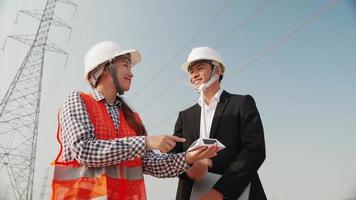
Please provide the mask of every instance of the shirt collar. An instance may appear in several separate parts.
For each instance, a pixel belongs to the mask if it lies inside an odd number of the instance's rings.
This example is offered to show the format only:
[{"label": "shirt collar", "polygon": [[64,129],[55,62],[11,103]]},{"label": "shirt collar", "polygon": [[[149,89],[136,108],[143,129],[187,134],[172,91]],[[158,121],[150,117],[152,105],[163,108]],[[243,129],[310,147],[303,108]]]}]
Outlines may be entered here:
[{"label": "shirt collar", "polygon": [[[101,101],[103,100],[110,105],[111,105],[110,103],[106,101],[104,96],[99,92],[95,89],[93,91],[93,96],[96,101]],[[117,93],[117,97],[115,102],[114,105],[118,105],[121,106],[121,101],[118,99],[120,99],[118,94]]]},{"label": "shirt collar", "polygon": [[96,90],[94,88],[93,92],[93,96],[96,101],[100,101],[106,98],[100,93]]},{"label": "shirt collar", "polygon": [[[211,103],[216,103],[214,102],[218,103],[220,100],[221,95],[222,95],[223,90],[221,87],[215,94],[212,98]],[[200,96],[198,100],[198,103],[201,107],[202,103],[201,105],[202,101],[202,97]]]}]

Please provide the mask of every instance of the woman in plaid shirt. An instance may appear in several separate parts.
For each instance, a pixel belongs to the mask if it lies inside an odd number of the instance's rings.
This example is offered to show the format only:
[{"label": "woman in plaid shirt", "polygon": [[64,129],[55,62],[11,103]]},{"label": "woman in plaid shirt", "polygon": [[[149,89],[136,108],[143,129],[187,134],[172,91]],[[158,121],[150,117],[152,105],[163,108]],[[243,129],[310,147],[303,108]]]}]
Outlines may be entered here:
[{"label": "woman in plaid shirt", "polygon": [[55,161],[55,170],[52,185],[52,199],[146,199],[143,177],[143,173],[159,177],[175,177],[189,168],[195,161],[215,156],[218,149],[216,145],[206,148],[201,148],[194,151],[175,154],[157,154],[151,151],[155,149],[164,152],[169,152],[178,143],[186,140],[175,136],[164,135],[156,136],[148,136],[139,116],[119,97],[130,88],[132,77],[131,67],[138,63],[141,58],[140,53],[136,50],[126,50],[114,42],[104,41],[93,46],[87,53],[85,59],[85,79],[93,88],[93,93],[87,94],[77,91],[70,92],[60,110],[59,117],[58,140],[62,148]]}]

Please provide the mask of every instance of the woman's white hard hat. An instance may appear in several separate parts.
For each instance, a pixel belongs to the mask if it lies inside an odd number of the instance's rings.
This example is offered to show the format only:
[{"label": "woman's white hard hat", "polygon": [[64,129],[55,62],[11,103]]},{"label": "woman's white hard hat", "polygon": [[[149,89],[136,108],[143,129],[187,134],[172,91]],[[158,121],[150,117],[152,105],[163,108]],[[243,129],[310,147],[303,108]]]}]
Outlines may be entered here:
[{"label": "woman's white hard hat", "polygon": [[[134,49],[126,49],[124,48],[120,45],[112,41],[103,41],[96,44],[89,49],[86,54],[84,60],[85,71],[84,75],[84,79],[88,82],[95,86],[97,78],[100,76],[104,69],[103,67],[98,69],[97,69],[100,65],[104,63],[112,60],[119,56],[124,55],[129,53],[131,58],[131,65],[133,66],[137,64],[141,59],[141,55],[139,51]],[[93,79],[89,78],[89,74],[96,69],[95,76],[97,76]]]}]

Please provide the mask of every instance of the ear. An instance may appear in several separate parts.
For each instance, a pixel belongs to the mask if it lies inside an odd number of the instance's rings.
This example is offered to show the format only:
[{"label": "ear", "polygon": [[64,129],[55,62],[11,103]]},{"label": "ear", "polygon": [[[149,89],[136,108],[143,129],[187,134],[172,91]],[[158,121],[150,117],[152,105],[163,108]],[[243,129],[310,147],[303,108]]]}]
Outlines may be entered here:
[{"label": "ear", "polygon": [[108,67],[105,67],[103,71],[102,75],[107,76],[107,75],[111,75],[110,71]]},{"label": "ear", "polygon": [[105,67],[102,73],[98,78],[97,83],[97,85],[102,82],[107,80],[108,79],[112,78],[111,77],[111,74],[108,68],[109,67]]},{"label": "ear", "polygon": [[222,69],[221,65],[218,65],[216,69],[216,73],[218,76],[222,75]]}]

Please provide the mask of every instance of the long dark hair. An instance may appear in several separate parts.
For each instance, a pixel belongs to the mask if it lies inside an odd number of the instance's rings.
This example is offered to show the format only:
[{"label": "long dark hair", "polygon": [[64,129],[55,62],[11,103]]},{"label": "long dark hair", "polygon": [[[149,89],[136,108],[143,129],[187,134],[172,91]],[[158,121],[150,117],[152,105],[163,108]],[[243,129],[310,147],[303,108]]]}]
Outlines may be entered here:
[{"label": "long dark hair", "polygon": [[[146,136],[147,134],[147,132],[143,124],[144,123],[141,123],[137,120],[133,111],[122,98],[118,97],[120,102],[121,102],[121,110],[122,110],[127,122],[135,131],[139,136]],[[105,63],[105,69],[103,70],[108,70],[109,67],[108,67],[110,63]],[[102,76],[100,75],[96,84],[95,87],[95,89],[97,85],[101,80]]]},{"label": "long dark hair", "polygon": [[136,118],[134,113],[132,110],[122,98],[119,98],[119,99],[121,103],[121,110],[122,110],[128,124],[134,129],[137,134],[137,135],[142,136],[146,136],[147,134],[147,132],[143,124],[139,122]]}]

